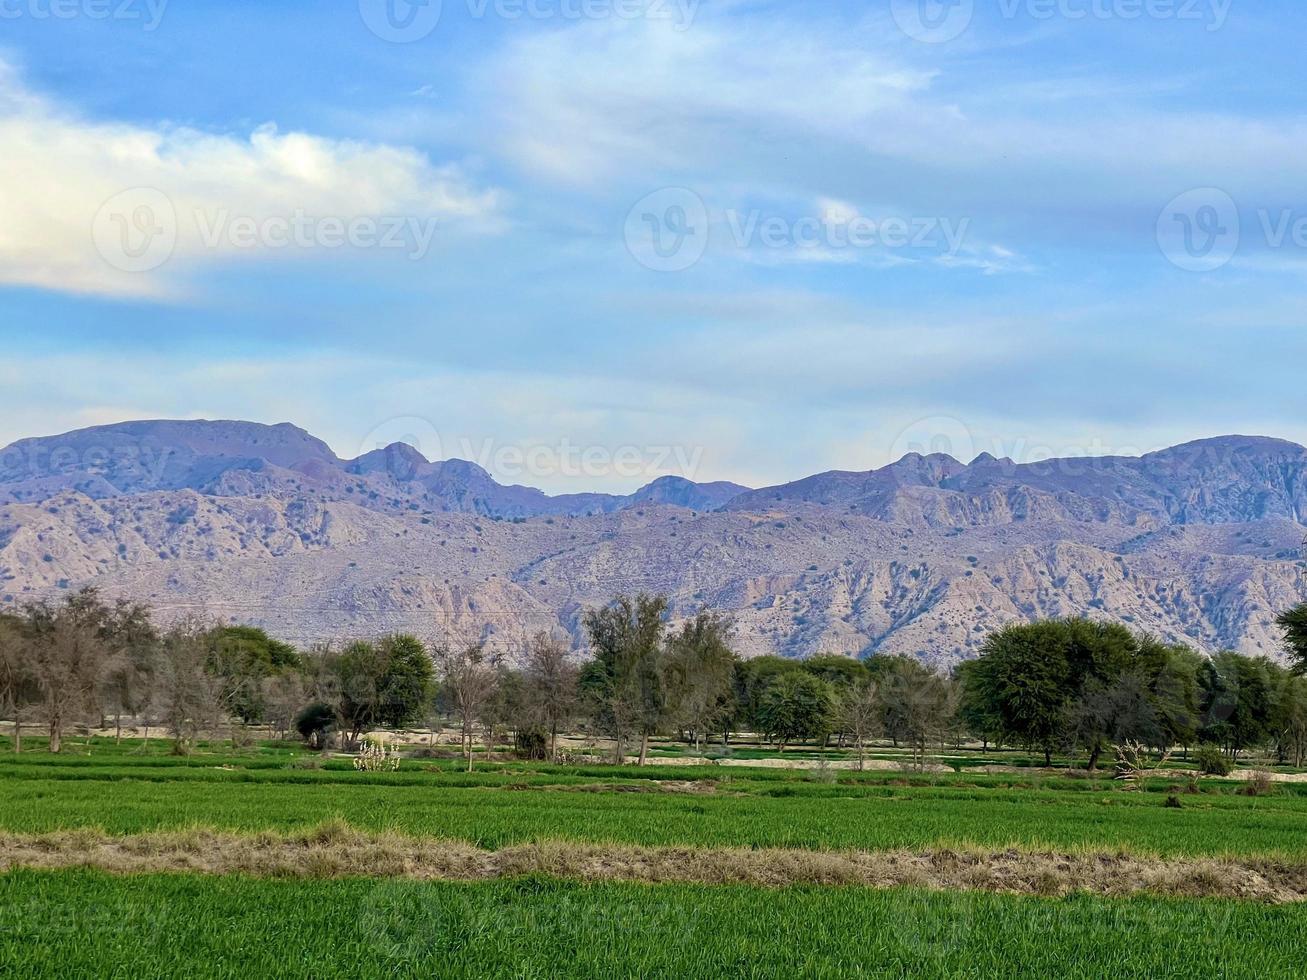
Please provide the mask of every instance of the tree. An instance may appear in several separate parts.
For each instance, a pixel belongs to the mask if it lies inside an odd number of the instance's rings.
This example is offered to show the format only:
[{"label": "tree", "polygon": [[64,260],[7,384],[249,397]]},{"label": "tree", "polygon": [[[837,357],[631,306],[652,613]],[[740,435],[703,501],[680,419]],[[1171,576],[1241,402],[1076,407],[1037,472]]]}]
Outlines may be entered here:
[{"label": "tree", "polygon": [[22,748],[22,726],[25,713],[38,701],[39,693],[29,660],[29,642],[25,632],[25,623],[20,617],[0,615],[0,714],[13,720],[14,753],[20,753]]},{"label": "tree", "polygon": [[1071,670],[1067,655],[1067,634],[1058,621],[1008,626],[988,636],[975,666],[964,673],[964,680],[973,690],[967,695],[987,704],[1003,735],[1043,752],[1046,765],[1051,765],[1051,753],[1060,736],[1065,709],[1070,697]]},{"label": "tree", "polygon": [[319,681],[317,686],[331,689],[334,694],[342,727],[348,734],[352,744],[368,729],[379,726],[402,727],[421,718],[430,699],[433,680],[431,659],[422,643],[410,635],[394,634],[374,642],[354,641],[337,654],[327,653],[323,661],[331,680],[325,684]]},{"label": "tree", "polygon": [[1001,720],[989,698],[989,693],[977,679],[969,677],[974,671],[986,669],[978,665],[979,661],[972,660],[959,663],[954,671],[954,678],[959,687],[959,718],[968,733],[974,738],[980,738],[984,749],[988,750],[990,742],[1000,743],[1003,734]]},{"label": "tree", "polygon": [[849,656],[834,654],[827,654],[812,657],[799,662],[800,668],[826,682],[838,693],[842,693],[871,678],[871,672],[867,663]]},{"label": "tree", "polygon": [[1198,677],[1206,658],[1185,645],[1165,645],[1147,637],[1141,643],[1140,657],[1147,675],[1151,678],[1150,691],[1162,735],[1158,748],[1182,745],[1187,759],[1189,747],[1197,740],[1200,720],[1199,690]]},{"label": "tree", "polygon": [[1128,671],[1111,680],[1093,678],[1068,708],[1068,732],[1073,743],[1089,749],[1088,770],[1095,770],[1102,751],[1109,745],[1121,745],[1129,742],[1157,746],[1164,742],[1163,729],[1158,719],[1146,680],[1136,673]]},{"label": "tree", "polygon": [[475,726],[495,696],[499,676],[493,661],[488,661],[480,645],[472,645],[461,648],[455,652],[446,652],[440,655],[441,679],[441,694],[459,721],[461,732],[461,744],[469,773],[473,768],[473,746]]},{"label": "tree", "polygon": [[912,749],[914,763],[918,769],[924,768],[928,745],[934,741],[943,741],[957,713],[957,695],[953,682],[909,656],[874,657],[875,685],[875,704],[879,726],[892,736],[896,745],[902,741]]},{"label": "tree", "polygon": [[1300,675],[1307,674],[1307,603],[1302,603],[1281,614],[1276,621],[1284,632],[1284,648],[1293,663],[1293,673]]},{"label": "tree", "polygon": [[876,683],[867,678],[845,689],[840,697],[837,718],[840,729],[850,737],[857,752],[858,771],[865,769],[865,746],[868,739],[879,730],[882,715]]},{"label": "tree", "polygon": [[121,743],[123,715],[137,718],[147,713],[156,694],[159,637],[148,617],[133,616],[123,624],[122,641],[108,660],[101,689],[101,704],[114,715],[115,741]]},{"label": "tree", "polygon": [[1217,654],[1204,664],[1199,676],[1203,722],[1200,738],[1223,746],[1236,762],[1242,751],[1267,742],[1271,738],[1274,685],[1272,679],[1273,664],[1264,658],[1249,658],[1228,650]]},{"label": "tree", "polygon": [[705,610],[686,622],[667,639],[664,671],[669,719],[674,727],[689,733],[697,753],[706,735],[728,721],[734,708],[732,683],[737,657],[727,642],[733,626],[729,619],[719,614]]},{"label": "tree", "polygon": [[809,674],[787,672],[777,676],[762,695],[759,708],[759,722],[763,733],[778,744],[779,751],[783,752],[787,744],[804,739],[824,739],[829,735],[834,719],[834,693],[829,684]]},{"label": "tree", "polygon": [[265,707],[264,717],[279,738],[286,739],[294,727],[298,714],[309,698],[304,674],[299,671],[283,673],[264,679],[262,683],[261,698]]},{"label": "tree", "polygon": [[316,750],[327,746],[336,723],[336,711],[332,706],[324,702],[313,702],[299,711],[294,720],[295,729],[310,747]]},{"label": "tree", "polygon": [[174,753],[183,754],[190,750],[201,732],[215,728],[220,720],[222,704],[222,682],[209,671],[212,627],[198,618],[187,618],[172,626],[160,639],[157,678],[160,721],[172,737]]},{"label": "tree", "polygon": [[802,661],[769,655],[736,662],[732,685],[734,690],[735,712],[732,722],[736,728],[760,730],[759,714],[764,693],[774,679],[785,673],[806,673]]},{"label": "tree", "polygon": [[383,662],[383,670],[379,683],[379,700],[377,717],[380,724],[393,728],[401,728],[412,724],[421,719],[433,693],[434,673],[432,659],[423,644],[413,636],[405,634],[391,634],[378,641],[377,647]]},{"label": "tree", "polygon": [[123,649],[129,635],[147,615],[142,607],[120,601],[112,607],[104,603],[95,589],[86,588],[70,596],[61,603],[36,602],[25,608],[28,668],[39,693],[41,708],[49,731],[49,752],[61,752],[63,735],[68,725],[96,709],[98,696],[109,664]]},{"label": "tree", "polygon": [[665,597],[642,594],[635,597],[619,596],[605,608],[587,611],[584,620],[593,659],[582,671],[582,686],[590,701],[596,720],[615,740],[615,759],[622,765],[626,740],[637,735],[640,739],[639,765],[646,763],[649,736],[656,732],[664,721],[665,695],[663,672],[663,639],[668,602]]},{"label": "tree", "polygon": [[548,735],[548,755],[551,761],[557,759],[557,738],[560,731],[574,717],[578,702],[579,668],[569,661],[567,647],[561,642],[541,631],[527,645],[523,674],[524,694],[526,709],[532,723],[540,726]]},{"label": "tree", "polygon": [[1276,739],[1277,756],[1282,764],[1286,762],[1300,769],[1307,758],[1307,679],[1285,671],[1279,671],[1276,680],[1278,688],[1275,697],[1275,707],[1271,720]]},{"label": "tree", "polygon": [[303,663],[300,654],[290,645],[269,636],[263,629],[250,626],[231,625],[214,628],[209,639],[210,651],[208,670],[221,681],[222,700],[229,715],[247,725],[265,722],[267,709],[265,682],[271,678],[288,676],[301,670]]}]

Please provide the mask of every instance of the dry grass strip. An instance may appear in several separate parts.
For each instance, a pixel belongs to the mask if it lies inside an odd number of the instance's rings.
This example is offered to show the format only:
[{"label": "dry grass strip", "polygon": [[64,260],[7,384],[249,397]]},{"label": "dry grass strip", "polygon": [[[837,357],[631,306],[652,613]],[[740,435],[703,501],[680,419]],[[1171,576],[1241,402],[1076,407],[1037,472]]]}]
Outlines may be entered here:
[{"label": "dry grass strip", "polygon": [[1011,850],[996,852],[951,850],[862,852],[643,847],[553,842],[486,851],[466,843],[360,832],[342,823],[330,823],[305,833],[282,835],[269,832],[242,834],[203,829],[118,836],[91,829],[31,835],[0,833],[0,872],[16,868],[59,869],[90,867],[120,874],[171,872],[215,874],[235,873],[284,878],[384,877],[420,880],[480,881],[540,874],[585,882],[743,884],[766,887],[817,885],[973,890],[1044,896],[1084,893],[1106,896],[1151,895],[1230,898],[1276,903],[1307,900],[1307,865],[1223,859],[1156,859],[1120,854],[1065,854]]}]

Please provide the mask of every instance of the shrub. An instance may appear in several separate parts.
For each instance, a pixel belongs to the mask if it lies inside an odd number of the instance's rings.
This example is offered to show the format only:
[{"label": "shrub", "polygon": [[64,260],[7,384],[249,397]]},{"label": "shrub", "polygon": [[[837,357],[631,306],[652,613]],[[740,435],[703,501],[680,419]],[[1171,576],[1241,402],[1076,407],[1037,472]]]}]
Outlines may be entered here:
[{"label": "shrub", "polygon": [[308,705],[300,711],[295,720],[295,729],[312,749],[322,749],[326,747],[336,724],[336,713],[331,706],[321,702]]},{"label": "shrub", "polygon": [[1275,788],[1270,772],[1264,769],[1258,769],[1240,790],[1241,795],[1257,797],[1274,794]]},{"label": "shrub", "polygon": [[399,769],[400,759],[398,749],[391,747],[383,740],[373,737],[367,737],[362,740],[360,752],[353,762],[355,770],[370,772],[395,771]]},{"label": "shrub", "polygon": [[548,733],[542,729],[529,727],[518,729],[514,735],[514,749],[517,759],[539,761],[546,759],[548,755],[549,741]]},{"label": "shrub", "polygon": [[1232,769],[1232,765],[1228,757],[1215,745],[1207,743],[1200,746],[1194,754],[1194,761],[1199,771],[1204,775],[1223,776],[1228,776]]}]

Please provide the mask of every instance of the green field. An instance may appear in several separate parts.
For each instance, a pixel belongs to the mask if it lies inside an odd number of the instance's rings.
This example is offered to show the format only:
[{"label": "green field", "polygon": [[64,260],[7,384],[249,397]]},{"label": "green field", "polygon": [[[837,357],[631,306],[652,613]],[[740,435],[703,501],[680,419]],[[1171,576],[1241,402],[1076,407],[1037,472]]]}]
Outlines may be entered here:
[{"label": "green field", "polygon": [[[122,834],[200,825],[237,830],[294,830],[338,818],[360,828],[470,841],[487,848],[548,839],[636,844],[844,849],[927,848],[941,845],[1066,850],[1118,850],[1163,855],[1307,858],[1307,784],[1282,784],[1271,797],[1238,796],[1238,784],[1211,782],[1195,795],[1166,780],[1154,780],[1147,791],[1128,791],[1106,774],[1099,780],[972,775],[906,777],[901,774],[673,766],[569,768],[520,764],[489,765],[470,775],[458,771],[458,763],[410,761],[398,773],[356,773],[345,759],[321,769],[298,768],[304,757],[275,746],[236,756],[224,751],[180,759],[164,755],[137,755],[103,744],[89,755],[0,757],[0,785],[5,790],[0,829],[33,832],[87,826]],[[664,792],[667,782],[695,782],[695,792]],[[1165,805],[1173,795],[1180,808]]]},{"label": "green field", "polygon": [[513,882],[469,885],[358,880],[345,882],[265,881],[237,877],[143,876],[124,880],[93,872],[38,873],[22,871],[0,878],[0,975],[113,975],[126,977],[399,976],[887,976],[1162,976],[1301,977],[1306,909],[1231,902],[1073,899],[1053,901],[990,895],[832,888],[756,889],[722,886],[583,885],[531,878]]},{"label": "green field", "polygon": [[[1301,976],[1307,905],[1177,898],[1036,898],[973,892],[562,881],[537,877],[469,883],[385,879],[285,880],[191,874],[110,875],[90,870],[16,870],[0,875],[0,976],[57,975],[175,976],[484,975],[536,976],[1009,975],[1039,971],[1052,976]],[[236,831],[293,831],[340,819],[360,829],[467,842],[488,849],[538,841],[819,850],[970,848],[1268,858],[1307,864],[1307,784],[1281,784],[1268,796],[1247,796],[1235,782],[1154,779],[1142,790],[1128,790],[1108,774],[1092,779],[1063,774],[921,774],[696,766],[578,767],[483,762],[469,775],[453,760],[409,759],[397,773],[359,774],[348,759],[317,759],[282,743],[265,743],[237,753],[218,744],[185,757],[167,756],[165,746],[95,740],[58,757],[37,751],[0,756],[0,830],[31,833],[95,827],[116,835],[204,826]]]}]

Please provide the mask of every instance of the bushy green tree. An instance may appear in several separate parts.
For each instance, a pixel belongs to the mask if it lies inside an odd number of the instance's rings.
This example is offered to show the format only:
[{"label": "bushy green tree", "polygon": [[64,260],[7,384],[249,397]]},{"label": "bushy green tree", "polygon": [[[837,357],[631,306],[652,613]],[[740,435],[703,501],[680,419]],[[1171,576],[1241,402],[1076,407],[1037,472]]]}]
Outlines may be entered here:
[{"label": "bushy green tree", "polygon": [[1038,623],[1008,626],[990,635],[983,645],[980,657],[964,676],[973,697],[987,704],[1002,736],[1043,752],[1046,765],[1050,765],[1052,752],[1062,739],[1066,712],[1072,695],[1068,632],[1058,620]]},{"label": "bushy green tree", "polygon": [[758,722],[762,733],[777,743],[780,751],[796,740],[810,739],[825,740],[832,730],[835,720],[835,697],[831,685],[820,679],[802,671],[781,673],[774,678],[762,695],[758,712]]},{"label": "bushy green tree", "polygon": [[1284,632],[1284,650],[1292,661],[1294,674],[1307,674],[1307,603],[1302,603],[1283,613],[1277,619],[1277,623]]},{"label": "bushy green tree", "polygon": [[664,668],[668,718],[674,729],[687,733],[697,751],[707,735],[726,723],[734,712],[733,677],[738,658],[728,643],[732,626],[730,619],[706,609],[687,621],[667,638]]}]

